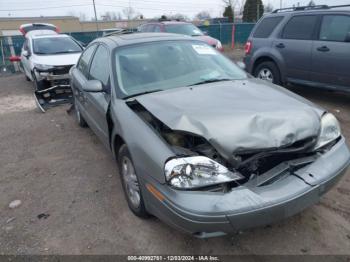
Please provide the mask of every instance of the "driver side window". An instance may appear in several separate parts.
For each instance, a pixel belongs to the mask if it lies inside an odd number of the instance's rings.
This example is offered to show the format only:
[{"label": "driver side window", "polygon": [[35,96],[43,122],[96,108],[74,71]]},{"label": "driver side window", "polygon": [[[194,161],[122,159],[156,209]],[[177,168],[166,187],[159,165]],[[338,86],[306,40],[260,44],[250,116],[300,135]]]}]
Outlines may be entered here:
[{"label": "driver side window", "polygon": [[81,71],[83,75],[87,78],[88,76],[89,63],[91,58],[93,54],[95,49],[96,49],[96,45],[92,45],[85,50],[81,56],[77,65],[77,68]]},{"label": "driver side window", "polygon": [[105,89],[107,93],[109,89],[109,68],[108,64],[109,58],[109,53],[106,47],[102,45],[100,45],[97,49],[91,63],[89,75],[89,79],[98,80],[102,82],[104,89]]}]

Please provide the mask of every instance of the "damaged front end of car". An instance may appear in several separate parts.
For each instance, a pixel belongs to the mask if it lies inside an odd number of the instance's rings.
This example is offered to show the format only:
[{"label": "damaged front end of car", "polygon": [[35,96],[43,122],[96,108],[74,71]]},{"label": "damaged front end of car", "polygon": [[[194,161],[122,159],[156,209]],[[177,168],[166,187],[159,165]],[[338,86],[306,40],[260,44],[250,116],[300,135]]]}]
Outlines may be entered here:
[{"label": "damaged front end of car", "polygon": [[322,117],[321,128],[317,136],[312,136],[278,148],[252,149],[239,150],[233,153],[228,157],[220,154],[219,150],[202,136],[181,130],[173,130],[158,119],[143,106],[135,100],[129,103],[129,107],[141,117],[146,123],[150,125],[171,148],[176,156],[167,161],[164,168],[166,179],[171,186],[177,189],[186,190],[201,190],[221,192],[227,192],[233,188],[246,184],[254,180],[256,186],[263,186],[289,175],[293,175],[295,171],[315,161],[321,155],[332,147],[340,138],[340,130],[337,120],[330,114],[326,114]]},{"label": "damaged front end of car", "polygon": [[55,66],[43,65],[36,65],[34,69],[35,80],[35,90],[34,94],[36,103],[39,109],[44,113],[48,108],[67,103],[72,103],[73,98],[72,91],[70,85],[69,71],[72,65]]},{"label": "damaged front end of car", "polygon": [[[183,112],[178,112],[179,118],[160,119],[160,111],[153,111],[149,94],[147,98],[127,101],[128,107],[140,117],[174,152],[174,156],[169,158],[164,165],[165,184],[158,184],[157,189],[160,193],[167,197],[160,203],[149,205],[150,212],[178,229],[192,234],[198,237],[211,237],[235,232],[253,227],[270,224],[293,215],[316,203],[322,195],[330,189],[346,171],[350,161],[350,155],[344,139],[341,135],[338,122],[332,114],[324,113],[309,119],[309,124],[314,128],[312,132],[296,135],[296,130],[284,133],[280,130],[280,137],[275,137],[275,143],[279,138],[286,143],[276,147],[268,146],[264,148],[254,147],[254,140],[250,144],[250,148],[236,147],[229,155],[225,149],[232,145],[229,140],[225,143],[217,137],[211,136],[209,128],[197,118],[187,119]],[[194,130],[177,129],[167,123],[184,123],[188,126],[194,123],[199,133],[190,132]],[[236,146],[245,139],[234,138]],[[250,122],[247,126],[257,129],[261,128]],[[265,129],[269,119],[265,123],[259,119],[260,123]],[[246,129],[245,137],[249,137],[250,130]],[[274,128],[280,128],[276,124]],[[279,118],[278,123],[282,124]],[[152,202],[152,198],[147,200]]]}]

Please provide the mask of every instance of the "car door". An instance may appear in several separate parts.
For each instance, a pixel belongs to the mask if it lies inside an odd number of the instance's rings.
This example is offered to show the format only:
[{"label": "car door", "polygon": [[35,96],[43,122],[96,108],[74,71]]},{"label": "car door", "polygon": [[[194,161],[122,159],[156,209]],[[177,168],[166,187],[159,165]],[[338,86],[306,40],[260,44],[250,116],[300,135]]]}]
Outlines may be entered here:
[{"label": "car door", "polygon": [[291,17],[283,28],[279,38],[276,39],[273,44],[275,49],[282,59],[285,70],[285,75],[288,81],[299,80],[310,80],[312,49],[313,40],[315,36],[318,17],[317,15],[296,15]]},{"label": "car door", "polygon": [[[26,38],[23,44],[23,46],[21,52],[21,63],[24,71],[26,75],[30,78],[31,78],[31,74],[30,61],[29,61],[31,54],[29,43],[30,40],[27,38]],[[27,55],[24,55],[24,53],[27,53]]]},{"label": "car door", "polygon": [[342,86],[350,88],[350,76],[349,72],[350,68],[350,15],[334,14],[330,14],[328,15],[323,15],[317,40],[313,43],[312,54],[312,67],[311,80],[322,84],[336,86]]},{"label": "car door", "polygon": [[79,109],[84,118],[89,125],[91,123],[90,116],[87,112],[86,105],[86,96],[83,88],[86,84],[88,80],[89,74],[89,68],[90,62],[95,51],[97,47],[97,44],[93,44],[85,49],[80,58],[76,66],[72,68],[71,75],[72,73],[71,81],[71,85],[74,96],[76,106],[79,106]]},{"label": "car door", "polygon": [[110,69],[109,65],[110,55],[109,50],[104,44],[100,44],[94,54],[92,60],[90,64],[89,75],[88,80],[97,80],[101,82],[103,87],[103,92],[88,92],[84,91],[84,106],[89,117],[89,125],[106,146],[109,147],[109,132],[107,120],[106,116],[108,108],[110,101],[110,95],[111,91],[110,86]]}]

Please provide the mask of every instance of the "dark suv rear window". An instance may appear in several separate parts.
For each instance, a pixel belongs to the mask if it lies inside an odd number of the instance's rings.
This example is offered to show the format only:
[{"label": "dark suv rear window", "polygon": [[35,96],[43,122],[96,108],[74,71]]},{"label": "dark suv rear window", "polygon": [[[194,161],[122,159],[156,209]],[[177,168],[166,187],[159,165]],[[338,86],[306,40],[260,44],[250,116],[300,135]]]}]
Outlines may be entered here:
[{"label": "dark suv rear window", "polygon": [[269,37],[278,24],[280,23],[283,18],[283,17],[279,16],[281,17],[268,17],[263,19],[258,25],[253,35],[253,37],[258,38],[265,38]]},{"label": "dark suv rear window", "polygon": [[317,21],[317,16],[310,15],[304,16],[296,16],[291,18],[286,25],[283,31],[282,38],[287,39],[308,40],[312,39],[312,38],[315,28]]}]

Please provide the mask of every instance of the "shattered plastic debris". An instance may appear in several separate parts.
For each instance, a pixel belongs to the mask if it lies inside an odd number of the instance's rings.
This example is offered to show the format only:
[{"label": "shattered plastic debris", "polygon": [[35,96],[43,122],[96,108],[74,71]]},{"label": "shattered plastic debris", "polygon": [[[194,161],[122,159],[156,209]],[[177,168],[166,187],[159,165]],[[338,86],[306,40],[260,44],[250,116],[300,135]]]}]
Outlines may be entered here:
[{"label": "shattered plastic debris", "polygon": [[18,207],[22,204],[21,200],[13,200],[11,203],[10,201],[9,208],[13,209]]},{"label": "shattered plastic debris", "polygon": [[37,218],[40,219],[47,219],[50,215],[51,214],[42,213],[38,215]]},{"label": "shattered plastic debris", "polygon": [[15,217],[11,217],[13,218],[9,218],[6,222],[6,224],[10,223],[16,219]]}]

